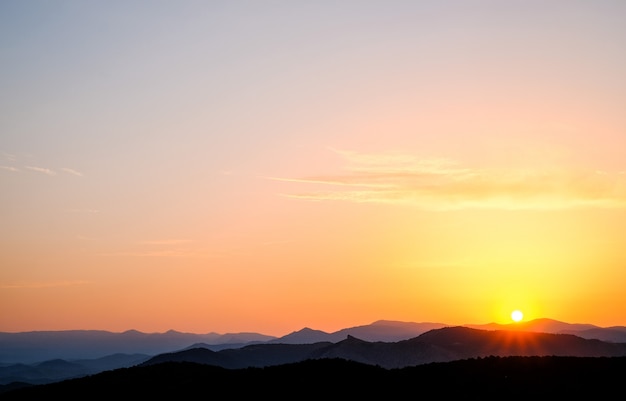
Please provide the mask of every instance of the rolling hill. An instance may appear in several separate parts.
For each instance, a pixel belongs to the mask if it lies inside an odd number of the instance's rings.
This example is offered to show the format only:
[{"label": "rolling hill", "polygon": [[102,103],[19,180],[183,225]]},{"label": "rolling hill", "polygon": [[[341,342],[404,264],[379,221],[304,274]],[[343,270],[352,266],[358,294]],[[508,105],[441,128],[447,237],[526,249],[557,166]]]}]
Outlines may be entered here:
[{"label": "rolling hill", "polygon": [[8,391],[1,396],[5,400],[60,399],[70,400],[90,398],[131,399],[186,399],[227,397],[231,399],[257,399],[268,398],[276,400],[305,398],[310,399],[397,399],[431,397],[470,399],[547,399],[582,398],[597,399],[614,398],[623,393],[623,373],[626,369],[626,357],[598,358],[547,356],[541,357],[495,357],[491,357],[430,364],[390,370],[379,367],[341,359],[318,359],[263,368],[231,369],[188,362],[168,362],[109,371],[87,377]]}]

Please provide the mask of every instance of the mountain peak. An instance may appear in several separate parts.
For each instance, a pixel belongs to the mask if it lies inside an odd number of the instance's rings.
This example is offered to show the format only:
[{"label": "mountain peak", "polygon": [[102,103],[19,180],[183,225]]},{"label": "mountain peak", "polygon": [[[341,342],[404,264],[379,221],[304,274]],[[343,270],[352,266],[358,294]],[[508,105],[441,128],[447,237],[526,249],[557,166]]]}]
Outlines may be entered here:
[{"label": "mountain peak", "polygon": [[365,343],[368,341],[363,340],[348,334],[345,340],[344,340],[340,342],[344,344],[357,343]]},{"label": "mountain peak", "polygon": [[301,333],[305,334],[312,333],[323,333],[323,331],[314,329],[307,327],[305,327],[298,331],[293,332],[296,333]]}]

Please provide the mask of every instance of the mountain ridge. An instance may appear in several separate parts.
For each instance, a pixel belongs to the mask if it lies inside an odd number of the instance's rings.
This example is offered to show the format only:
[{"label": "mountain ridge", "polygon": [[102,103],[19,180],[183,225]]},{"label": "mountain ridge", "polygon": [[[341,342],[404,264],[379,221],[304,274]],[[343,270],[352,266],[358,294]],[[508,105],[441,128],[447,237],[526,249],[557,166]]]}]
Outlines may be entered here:
[{"label": "mountain ridge", "polygon": [[[294,344],[272,343],[251,345],[235,349],[227,349],[215,352],[199,348],[159,355],[142,363],[142,366],[166,362],[192,362],[209,364],[229,368],[265,367],[279,364],[300,362],[307,359],[340,358],[387,368],[400,368],[428,363],[492,356],[548,356],[605,357],[626,356],[626,343],[613,343],[592,339],[586,339],[573,335],[510,330],[484,330],[461,326],[454,326],[430,330],[416,337],[396,342],[370,342],[348,335],[344,340],[337,342],[321,342],[310,344]],[[220,357],[227,358],[227,363],[221,363]]]},{"label": "mountain ridge", "polygon": [[[421,332],[425,328],[442,325],[437,323],[418,323],[391,321],[376,321],[370,325],[358,326],[328,333],[306,327],[283,337],[266,341],[214,344],[194,342],[180,348],[167,343],[168,348],[162,352],[148,353],[133,352],[123,353],[118,352],[97,358],[52,358],[30,363],[9,363],[0,361],[0,386],[15,382],[41,384],[94,374],[107,370],[172,361],[202,363],[235,369],[253,366],[266,366],[296,362],[311,358],[316,359],[341,358],[391,368],[494,355],[507,356],[513,352],[522,355],[544,355],[609,356],[622,355],[626,346],[626,341],[620,341],[626,333],[620,326],[603,331],[599,329],[587,329],[579,332],[597,337],[598,330],[605,335],[610,333],[615,341],[604,341],[577,336],[577,332],[544,333],[532,331],[539,327],[557,329],[572,327],[586,329],[586,325],[570,326],[566,323],[547,319],[524,325],[506,325],[510,330],[492,328],[501,326],[481,325],[490,329],[477,329],[468,325],[458,326],[445,326]],[[133,332],[130,336],[140,340],[146,338],[139,332]],[[43,344],[32,342],[21,345],[39,347]],[[7,345],[0,339],[0,350]],[[363,338],[362,334],[369,335],[369,339]],[[420,334],[413,336],[408,335],[416,332]],[[392,339],[383,342],[380,338]],[[184,337],[192,341],[193,337]],[[38,353],[41,348],[34,348]],[[170,331],[169,336],[176,335]]]},{"label": "mountain ridge", "polygon": [[[11,333],[7,332],[0,332],[0,364],[15,363],[25,363],[30,364],[52,359],[94,359],[117,353],[138,353],[150,355],[179,350],[198,344],[206,348],[217,350],[228,348],[236,348],[255,343],[288,343],[293,344],[326,341],[333,342],[342,341],[348,334],[367,341],[401,341],[417,336],[429,330],[452,326],[444,323],[430,322],[412,322],[389,320],[377,320],[369,324],[349,327],[332,332],[327,332],[307,327],[279,337],[254,332],[226,333],[222,334],[211,332],[204,334],[188,333],[171,330],[161,333],[145,333],[133,329],[122,332],[113,332],[102,330],[35,331]],[[461,326],[467,327],[492,330],[503,329],[572,334],[589,339],[596,339],[612,342],[626,342],[626,327],[622,326],[602,327],[590,324],[569,323],[547,318],[542,318],[518,323],[502,324],[495,323],[481,324],[466,324]]]}]

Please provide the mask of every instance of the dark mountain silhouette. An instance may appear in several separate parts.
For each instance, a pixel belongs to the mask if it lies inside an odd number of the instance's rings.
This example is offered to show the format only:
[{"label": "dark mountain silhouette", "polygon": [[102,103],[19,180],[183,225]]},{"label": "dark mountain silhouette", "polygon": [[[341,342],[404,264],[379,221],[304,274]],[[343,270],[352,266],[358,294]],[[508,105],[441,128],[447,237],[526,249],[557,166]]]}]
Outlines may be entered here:
[{"label": "dark mountain silhouette", "polygon": [[459,326],[427,332],[415,339],[409,341],[422,341],[447,350],[454,353],[456,359],[486,356],[492,355],[497,356],[542,356],[546,355],[588,357],[601,357],[626,356],[626,343],[611,343],[593,339],[585,339],[574,335],[530,332],[510,330],[502,330],[488,331]]},{"label": "dark mountain silhouette", "polygon": [[388,368],[400,368],[435,362],[443,362],[462,359],[492,356],[548,356],[605,357],[626,356],[626,343],[611,343],[581,338],[573,335],[501,330],[492,331],[475,329],[460,326],[432,330],[412,339],[395,342],[368,342],[351,336],[337,343],[325,342],[310,344],[258,344],[235,349],[228,349],[216,352],[204,349],[195,349],[159,355],[143,363],[147,365],[171,361],[179,362],[184,361],[209,364],[229,368],[262,367],[299,362],[307,359],[340,358]]},{"label": "dark mountain silhouette", "polygon": [[[197,348],[203,348],[215,351],[232,348],[240,348],[247,345],[259,343],[265,343],[263,342],[236,343],[213,344],[209,344],[201,342],[202,343],[195,343],[181,349],[180,351],[188,349]],[[172,350],[175,351],[177,350]]]},{"label": "dark mountain silhouette", "polygon": [[390,342],[413,338],[427,331],[438,328],[446,327],[446,325],[441,323],[421,323],[380,320],[371,324],[346,328],[330,333],[309,328],[304,328],[298,331],[293,332],[285,336],[268,341],[274,343],[299,344],[318,342],[337,342],[342,340],[349,336],[356,337],[368,341],[379,341]]},{"label": "dark mountain silhouette", "polygon": [[471,324],[463,325],[467,327],[488,330],[513,330],[539,332],[561,334],[572,334],[583,338],[614,342],[626,342],[626,327],[622,326],[607,327],[605,328],[589,324],[573,324],[545,318],[541,318],[525,322],[505,324],[490,323],[481,325]]},{"label": "dark mountain silhouette", "polygon": [[109,355],[101,358],[93,359],[86,359],[72,360],[72,362],[82,365],[94,372],[99,372],[99,371],[115,369],[123,367],[130,367],[148,360],[150,356],[143,354],[121,354],[117,354]]},{"label": "dark mountain silhouette", "polygon": [[111,398],[164,399],[191,399],[226,395],[230,399],[271,399],[278,400],[299,398],[340,399],[400,399],[433,396],[442,398],[461,397],[465,399],[545,399],[584,398],[595,399],[614,398],[623,393],[623,373],[626,369],[626,357],[602,358],[540,356],[534,357],[489,357],[428,364],[398,369],[386,369],[376,366],[340,359],[318,359],[263,368],[230,369],[187,362],[168,362],[113,370],[82,378],[6,391],[1,398],[7,400]]},{"label": "dark mountain silhouette", "polygon": [[467,324],[463,326],[467,327],[488,330],[516,330],[551,333],[560,333],[566,330],[571,331],[580,331],[598,328],[598,326],[587,324],[568,323],[546,318],[541,318],[524,322],[504,324],[491,323],[482,325],[472,324]]},{"label": "dark mountain silhouette", "polygon": [[226,349],[219,351],[212,351],[207,349],[201,348],[190,349],[182,351],[158,355],[142,363],[143,366],[156,364],[164,362],[189,362],[202,363],[231,369],[253,367],[260,367],[277,365],[301,361],[307,359],[320,349],[333,344],[329,342],[319,342],[321,343],[303,344],[263,344],[249,345],[241,348],[233,349]]}]

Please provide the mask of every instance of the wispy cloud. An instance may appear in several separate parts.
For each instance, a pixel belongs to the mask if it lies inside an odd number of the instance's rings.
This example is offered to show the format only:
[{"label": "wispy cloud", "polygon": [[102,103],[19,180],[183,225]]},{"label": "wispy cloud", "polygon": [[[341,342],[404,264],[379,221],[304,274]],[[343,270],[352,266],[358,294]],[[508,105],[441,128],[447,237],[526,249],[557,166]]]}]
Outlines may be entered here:
[{"label": "wispy cloud", "polygon": [[61,170],[69,174],[74,175],[80,177],[82,177],[84,174],[76,170],[69,168],[61,168]]},{"label": "wispy cloud", "polygon": [[59,281],[53,281],[31,282],[20,282],[16,283],[0,284],[0,289],[36,289],[45,288],[64,287],[82,285],[91,284],[91,281],[81,280],[63,280]]},{"label": "wispy cloud", "polygon": [[54,171],[50,169],[41,167],[31,166],[26,166],[26,169],[33,171],[51,176],[54,176],[58,174]]},{"label": "wispy cloud", "polygon": [[191,240],[187,239],[162,239],[158,240],[145,240],[140,242],[140,244],[145,245],[175,245],[187,243],[192,242]]},{"label": "wispy cloud", "polygon": [[17,156],[13,154],[5,152],[0,152],[0,157],[10,162],[14,162],[17,160]]},{"label": "wispy cloud", "polygon": [[346,170],[340,174],[291,178],[267,177],[271,179],[315,186],[332,186],[332,188],[288,193],[284,195],[293,198],[320,201],[334,201],[411,204],[423,208],[437,210],[446,210],[471,208],[522,209],[559,209],[577,207],[626,207],[626,178],[623,174],[601,171],[476,169],[462,166],[449,159],[421,159],[407,154],[365,154],[335,150],[347,163]]},{"label": "wispy cloud", "polygon": [[67,167],[63,167],[56,170],[49,168],[36,165],[39,164],[32,155],[22,155],[20,156],[4,152],[0,152],[0,159],[3,163],[0,167],[1,170],[15,172],[19,172],[22,170],[27,170],[51,176],[57,176],[59,171],[77,177],[83,177],[84,173],[73,168]]}]

